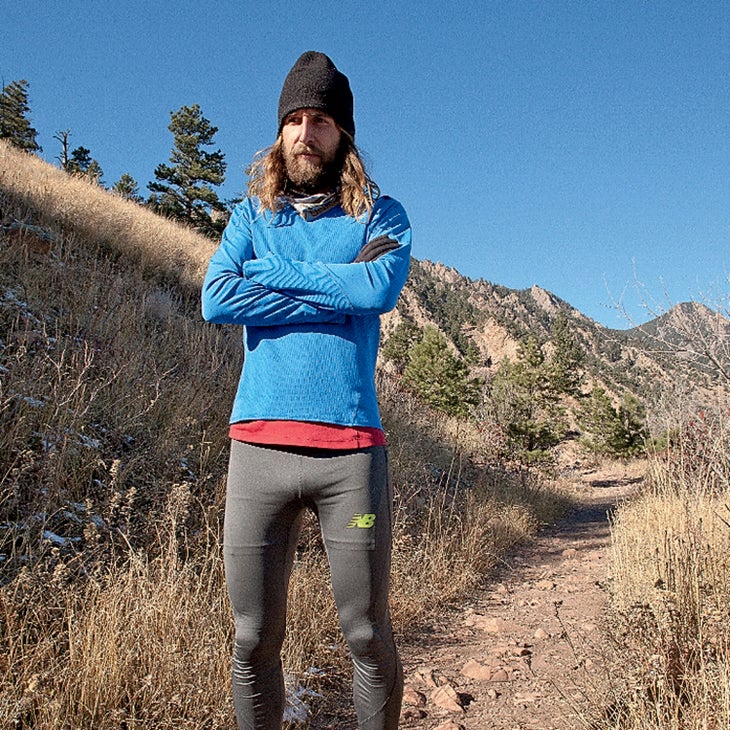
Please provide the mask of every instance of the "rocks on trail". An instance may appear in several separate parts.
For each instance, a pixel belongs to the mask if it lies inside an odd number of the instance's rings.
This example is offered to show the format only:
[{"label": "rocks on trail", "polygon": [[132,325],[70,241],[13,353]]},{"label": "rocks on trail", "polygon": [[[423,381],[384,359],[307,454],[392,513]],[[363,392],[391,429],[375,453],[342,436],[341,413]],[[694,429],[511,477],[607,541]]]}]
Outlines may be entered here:
[{"label": "rocks on trail", "polygon": [[401,727],[423,730],[571,730],[585,727],[585,719],[600,698],[609,643],[604,640],[603,616],[607,600],[605,585],[610,539],[608,512],[635,489],[638,479],[609,475],[598,481],[588,477],[579,486],[576,511],[511,556],[499,576],[467,606],[446,612],[431,632],[402,647],[405,672],[405,688]]}]

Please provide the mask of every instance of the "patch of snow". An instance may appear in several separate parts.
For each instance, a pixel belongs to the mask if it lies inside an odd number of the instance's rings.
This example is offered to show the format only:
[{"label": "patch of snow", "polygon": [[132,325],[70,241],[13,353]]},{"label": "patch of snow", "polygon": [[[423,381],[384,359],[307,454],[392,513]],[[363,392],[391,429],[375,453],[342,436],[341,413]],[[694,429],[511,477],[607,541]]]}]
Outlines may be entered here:
[{"label": "patch of snow", "polygon": [[97,439],[92,438],[78,432],[76,435],[79,444],[87,448],[94,449],[99,449],[101,446],[101,442]]},{"label": "patch of snow", "polygon": [[75,514],[65,509],[62,513],[65,518],[76,524],[82,524],[82,520]]},{"label": "patch of snow", "polygon": [[293,675],[287,674],[285,677],[286,686],[287,690],[286,695],[286,706],[284,714],[284,721],[290,723],[299,724],[306,723],[309,718],[310,712],[310,708],[304,700],[306,697],[320,698],[322,695],[311,689],[301,686]]},{"label": "patch of snow", "polygon": [[65,547],[72,543],[80,542],[82,538],[78,537],[71,538],[67,538],[60,536],[53,532],[49,530],[44,530],[43,534],[43,538],[48,540],[54,544],[59,545],[57,546]]}]

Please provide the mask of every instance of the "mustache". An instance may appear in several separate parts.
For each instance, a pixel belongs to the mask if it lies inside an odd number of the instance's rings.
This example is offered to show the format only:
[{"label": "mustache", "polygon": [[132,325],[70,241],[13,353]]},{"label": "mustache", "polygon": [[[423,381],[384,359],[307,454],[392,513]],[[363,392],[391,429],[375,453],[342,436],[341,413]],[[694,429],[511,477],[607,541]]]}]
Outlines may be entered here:
[{"label": "mustache", "polygon": [[323,151],[316,147],[302,143],[296,143],[292,149],[292,155],[305,154],[311,154],[323,157],[324,155]]}]

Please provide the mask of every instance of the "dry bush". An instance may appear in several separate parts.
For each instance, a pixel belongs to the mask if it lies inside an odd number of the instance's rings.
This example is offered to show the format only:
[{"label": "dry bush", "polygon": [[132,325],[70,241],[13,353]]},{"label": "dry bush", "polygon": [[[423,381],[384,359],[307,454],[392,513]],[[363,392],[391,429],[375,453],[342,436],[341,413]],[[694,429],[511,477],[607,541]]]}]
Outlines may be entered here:
[{"label": "dry bush", "polygon": [[652,457],[648,488],[637,500],[620,508],[613,523],[612,588],[614,627],[626,663],[619,675],[628,677],[628,686],[619,688],[610,723],[601,727],[633,728],[724,729],[730,725],[730,640],[727,629],[730,624],[730,492],[727,475],[730,434],[722,411],[711,420],[705,413],[681,432],[664,454]]},{"label": "dry bush", "polygon": [[[1,321],[3,328],[0,404],[3,426],[0,436],[0,506],[6,525],[5,540],[15,541],[6,554],[26,560],[34,553],[31,537],[41,537],[44,530],[81,538],[84,524],[94,515],[105,523],[103,533],[122,528],[129,539],[142,539],[153,523],[169,485],[184,479],[194,483],[198,496],[210,490],[209,482],[220,484],[228,403],[210,397],[210,388],[233,389],[238,369],[237,343],[223,331],[190,319],[188,304],[172,291],[163,297],[164,289],[127,269],[121,269],[71,241],[44,260],[29,264],[18,247],[4,239],[0,248]],[[169,304],[162,313],[159,309],[160,298]]]},{"label": "dry bush", "polygon": [[483,424],[471,423],[431,412],[400,387],[397,379],[382,372],[377,382],[383,417],[390,444],[390,460],[395,486],[395,527],[391,605],[396,632],[406,632],[450,602],[464,598],[478,586],[507,551],[533,534],[540,524],[551,523],[569,507],[568,491],[557,489],[536,471],[506,470],[499,461],[500,440],[485,437]]},{"label": "dry bush", "polygon": [[[229,661],[221,647],[231,642],[229,612],[225,597],[221,556],[214,533],[206,551],[195,560],[180,562],[176,508],[168,506],[160,554],[151,560],[143,551],[131,553],[121,567],[95,568],[95,575],[84,579],[60,558],[50,573],[47,564],[34,571],[24,570],[0,594],[0,641],[5,651],[6,663],[1,668],[0,726],[5,727],[59,728],[172,728],[229,727],[232,718],[228,691]],[[170,503],[179,499],[184,488],[171,496]]]},{"label": "dry bush", "polygon": [[[223,585],[217,534],[222,504],[229,399],[212,395],[233,390],[240,366],[239,335],[201,323],[195,290],[177,285],[193,269],[184,262],[170,273],[141,247],[166,241],[168,253],[190,233],[95,188],[24,155],[21,167],[10,169],[2,147],[0,204],[5,220],[27,220],[43,225],[51,245],[38,248],[38,228],[19,228],[0,236],[0,653],[0,727],[123,727],[230,727],[227,645],[230,641],[230,617]],[[105,236],[86,240],[86,233],[101,218]],[[126,214],[142,221],[135,230],[127,231]]]}]

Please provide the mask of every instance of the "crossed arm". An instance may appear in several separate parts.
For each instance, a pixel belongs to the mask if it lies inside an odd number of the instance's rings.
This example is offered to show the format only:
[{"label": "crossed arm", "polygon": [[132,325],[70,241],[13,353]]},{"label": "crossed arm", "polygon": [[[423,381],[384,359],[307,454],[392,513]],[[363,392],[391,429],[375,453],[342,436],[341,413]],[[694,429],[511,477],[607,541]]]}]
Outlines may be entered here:
[{"label": "crossed arm", "polygon": [[393,308],[407,275],[410,258],[410,228],[401,221],[390,231],[387,225],[373,227],[370,238],[352,263],[339,264],[293,261],[271,253],[259,259],[253,258],[250,229],[240,215],[231,224],[224,235],[221,245],[211,260],[203,287],[203,317],[211,322],[253,325],[252,326],[343,322],[346,315],[360,315],[385,312]]}]

